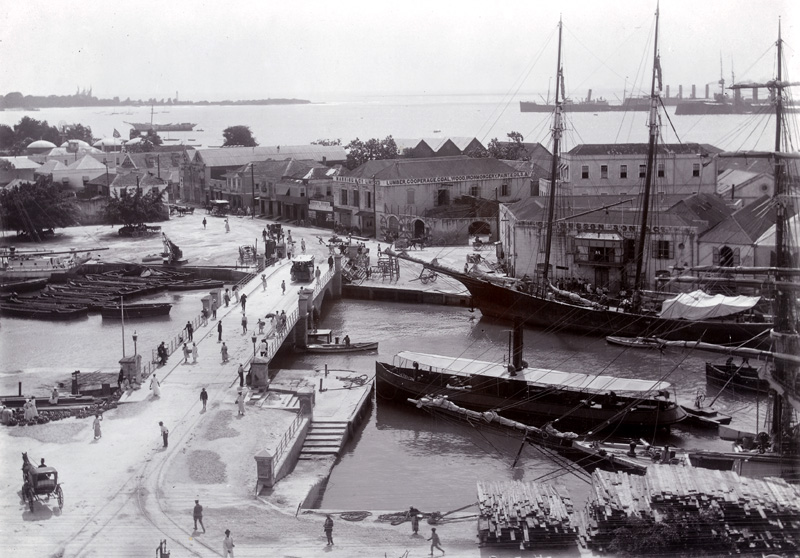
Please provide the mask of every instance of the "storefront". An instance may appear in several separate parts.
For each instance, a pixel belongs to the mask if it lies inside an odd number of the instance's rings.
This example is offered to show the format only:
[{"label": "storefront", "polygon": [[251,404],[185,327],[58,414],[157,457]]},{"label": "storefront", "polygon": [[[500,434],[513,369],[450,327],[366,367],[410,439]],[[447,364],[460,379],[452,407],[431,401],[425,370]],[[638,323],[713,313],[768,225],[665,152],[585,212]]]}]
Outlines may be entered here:
[{"label": "storefront", "polygon": [[309,200],[308,213],[308,222],[312,225],[325,228],[333,229],[334,223],[334,211],[331,202],[316,200]]}]

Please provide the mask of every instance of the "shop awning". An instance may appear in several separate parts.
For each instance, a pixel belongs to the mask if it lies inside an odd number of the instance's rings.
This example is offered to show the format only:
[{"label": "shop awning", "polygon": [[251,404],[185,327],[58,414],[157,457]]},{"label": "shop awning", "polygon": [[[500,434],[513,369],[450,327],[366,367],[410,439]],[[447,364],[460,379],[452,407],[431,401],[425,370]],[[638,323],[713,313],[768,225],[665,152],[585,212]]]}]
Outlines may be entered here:
[{"label": "shop awning", "polygon": [[352,210],[347,208],[339,207],[334,207],[334,212],[342,214],[348,214],[348,215],[352,214]]},{"label": "shop awning", "polygon": [[370,210],[361,210],[356,213],[356,215],[360,217],[369,216],[374,216],[374,211]]},{"label": "shop awning", "polygon": [[575,235],[576,240],[594,240],[617,241],[621,241],[622,237],[619,233],[613,232],[582,232]]}]

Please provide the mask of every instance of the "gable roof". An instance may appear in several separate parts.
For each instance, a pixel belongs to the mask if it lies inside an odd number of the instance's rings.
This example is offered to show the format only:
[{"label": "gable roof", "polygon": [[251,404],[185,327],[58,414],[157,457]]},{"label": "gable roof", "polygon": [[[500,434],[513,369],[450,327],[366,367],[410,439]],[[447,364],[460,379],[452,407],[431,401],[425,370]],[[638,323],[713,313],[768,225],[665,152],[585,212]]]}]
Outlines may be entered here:
[{"label": "gable roof", "polygon": [[107,167],[103,164],[90,155],[84,155],[84,156],[69,165],[68,165],[67,169],[74,170],[103,170]]},{"label": "gable roof", "polygon": [[347,176],[359,179],[370,180],[389,180],[428,179],[440,177],[447,178],[452,177],[456,180],[466,180],[470,177],[477,177],[492,175],[524,176],[525,175],[501,161],[489,158],[474,158],[463,156],[398,159],[368,161],[350,172]]},{"label": "gable roof", "polygon": [[742,208],[701,236],[704,242],[720,244],[737,244],[748,245],[752,244],[768,230],[774,224],[777,210],[773,199],[768,196],[762,196],[750,204]]},{"label": "gable roof", "polygon": [[32,160],[25,156],[2,156],[0,159],[6,161],[12,165],[14,169],[18,170],[31,169],[40,169],[40,164]]},{"label": "gable roof", "polygon": [[682,217],[687,223],[697,227],[699,234],[711,229],[729,218],[733,211],[720,197],[709,194],[698,193],[687,197],[680,197],[679,201],[669,208],[669,212]]},{"label": "gable roof", "polygon": [[290,158],[312,160],[320,162],[324,159],[328,162],[344,162],[346,158],[346,150],[341,146],[303,145],[301,146],[275,146],[235,147],[198,149],[196,153],[195,158],[212,167],[238,167],[254,161],[262,161],[267,159],[282,160]]},{"label": "gable roof", "polygon": [[67,169],[67,166],[60,161],[56,159],[50,159],[43,164],[37,169],[34,172],[37,174],[50,174],[56,171]]},{"label": "gable roof", "polygon": [[152,186],[158,186],[165,185],[167,181],[162,178],[161,179],[149,172],[144,173],[134,172],[118,175],[112,180],[111,185],[114,188],[127,188],[139,186],[141,188]]}]

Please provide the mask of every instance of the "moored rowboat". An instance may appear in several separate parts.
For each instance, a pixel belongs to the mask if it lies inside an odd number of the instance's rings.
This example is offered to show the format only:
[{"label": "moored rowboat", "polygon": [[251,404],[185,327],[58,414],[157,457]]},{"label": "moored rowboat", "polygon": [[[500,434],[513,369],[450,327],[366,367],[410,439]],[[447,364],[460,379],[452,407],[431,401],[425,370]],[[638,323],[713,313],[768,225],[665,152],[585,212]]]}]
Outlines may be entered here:
[{"label": "moored rowboat", "polygon": [[358,343],[351,343],[347,344],[343,343],[308,344],[307,351],[311,353],[339,353],[365,351],[372,351],[378,349],[379,342],[362,342]]}]

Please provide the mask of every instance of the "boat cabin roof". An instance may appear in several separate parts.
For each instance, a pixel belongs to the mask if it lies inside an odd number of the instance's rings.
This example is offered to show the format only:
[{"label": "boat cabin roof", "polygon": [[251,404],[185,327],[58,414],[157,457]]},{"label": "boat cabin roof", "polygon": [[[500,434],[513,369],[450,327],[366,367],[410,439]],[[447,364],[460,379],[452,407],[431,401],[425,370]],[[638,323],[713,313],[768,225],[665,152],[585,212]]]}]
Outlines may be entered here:
[{"label": "boat cabin roof", "polygon": [[418,362],[420,370],[444,373],[454,376],[469,377],[476,375],[501,379],[522,381],[539,386],[551,386],[572,391],[596,393],[607,393],[611,391],[618,393],[636,393],[640,395],[651,392],[655,395],[658,391],[670,389],[671,384],[665,382],[578,373],[538,368],[526,368],[517,372],[513,377],[505,364],[463,358],[404,351],[395,355],[395,364],[405,368],[413,368],[413,362]]}]

